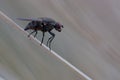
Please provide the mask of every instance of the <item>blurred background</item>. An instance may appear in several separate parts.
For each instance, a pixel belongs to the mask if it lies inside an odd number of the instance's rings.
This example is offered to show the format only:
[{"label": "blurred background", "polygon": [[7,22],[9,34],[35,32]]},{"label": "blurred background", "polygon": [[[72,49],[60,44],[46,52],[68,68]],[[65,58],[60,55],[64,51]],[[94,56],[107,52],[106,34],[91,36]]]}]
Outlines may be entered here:
[{"label": "blurred background", "polygon": [[[28,22],[24,21],[19,21],[15,18],[29,18],[48,17],[52,18],[64,25],[62,32],[60,33],[54,30],[53,31],[56,35],[56,36],[52,43],[52,49],[61,56],[83,72],[94,80],[120,80],[120,30],[120,15],[117,13],[120,13],[120,1],[118,0],[62,0],[0,0],[0,10],[13,20],[24,29]],[[11,25],[6,23],[0,18],[0,76],[6,80],[86,80],[84,78],[68,66],[45,50],[45,49],[36,44],[28,38],[25,34],[11,26]],[[46,34],[44,43],[46,44],[46,42],[50,35],[47,32]],[[41,40],[41,32],[38,33],[37,39]]]}]

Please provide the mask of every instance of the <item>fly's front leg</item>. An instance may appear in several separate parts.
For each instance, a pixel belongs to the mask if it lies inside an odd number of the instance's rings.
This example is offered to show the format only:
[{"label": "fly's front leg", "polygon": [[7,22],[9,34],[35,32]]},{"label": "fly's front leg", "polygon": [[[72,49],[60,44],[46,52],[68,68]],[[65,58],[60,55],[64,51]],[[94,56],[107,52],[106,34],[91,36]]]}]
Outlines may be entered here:
[{"label": "fly's front leg", "polygon": [[53,40],[55,36],[55,34],[54,33],[49,31],[49,34],[52,35],[48,40],[47,43],[47,47],[49,43],[49,47],[51,51],[51,43]]},{"label": "fly's front leg", "polygon": [[49,42],[49,47],[51,51],[51,43],[53,40],[55,36],[56,35],[52,36],[52,37]]},{"label": "fly's front leg", "polygon": [[48,46],[50,39],[51,41],[52,35],[48,40],[46,45]]}]

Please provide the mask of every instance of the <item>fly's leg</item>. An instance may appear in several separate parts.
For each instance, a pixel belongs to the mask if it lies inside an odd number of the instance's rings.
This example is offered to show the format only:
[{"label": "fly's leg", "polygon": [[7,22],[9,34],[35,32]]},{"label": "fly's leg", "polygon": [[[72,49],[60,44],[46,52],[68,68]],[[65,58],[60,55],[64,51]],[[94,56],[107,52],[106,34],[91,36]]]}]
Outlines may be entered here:
[{"label": "fly's leg", "polygon": [[43,34],[42,40],[40,45],[42,45],[44,39],[45,33],[44,31]]},{"label": "fly's leg", "polygon": [[37,32],[35,30],[33,31],[27,36],[30,37],[30,35],[34,33],[35,32]]},{"label": "fly's leg", "polygon": [[48,46],[49,42],[52,38],[52,35],[48,40],[46,45]]},{"label": "fly's leg", "polygon": [[36,29],[35,33],[36,32],[34,36],[35,38],[37,34],[38,33]]},{"label": "fly's leg", "polygon": [[48,40],[47,43],[47,47],[49,44],[50,51],[51,49],[51,43],[53,40],[55,36],[55,34],[54,33],[49,31],[49,34],[52,35]]}]

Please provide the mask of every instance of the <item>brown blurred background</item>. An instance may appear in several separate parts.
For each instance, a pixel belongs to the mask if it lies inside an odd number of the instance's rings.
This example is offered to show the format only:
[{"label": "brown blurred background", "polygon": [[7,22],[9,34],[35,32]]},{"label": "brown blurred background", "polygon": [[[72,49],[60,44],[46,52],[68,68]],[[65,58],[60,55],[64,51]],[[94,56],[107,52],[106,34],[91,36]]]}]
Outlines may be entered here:
[{"label": "brown blurred background", "polygon": [[[63,0],[0,0],[0,10],[12,19],[19,25],[24,28],[28,22],[25,22],[16,20],[17,17],[26,18],[49,17],[54,19],[64,25],[64,28],[60,34],[54,30],[56,36],[52,44],[52,49],[68,61],[86,74],[94,80],[120,80],[120,42],[120,21],[120,17],[118,13],[120,13],[120,7],[119,5],[120,1],[118,0]],[[16,29],[10,25],[5,23],[1,18],[0,21],[0,75],[6,78],[6,80],[62,80],[84,80],[80,75],[66,65],[61,61],[56,58],[47,51],[41,47],[40,47],[27,38],[27,35]],[[41,40],[41,32],[39,32],[38,39]],[[49,34],[46,34],[45,41],[49,38]]]}]

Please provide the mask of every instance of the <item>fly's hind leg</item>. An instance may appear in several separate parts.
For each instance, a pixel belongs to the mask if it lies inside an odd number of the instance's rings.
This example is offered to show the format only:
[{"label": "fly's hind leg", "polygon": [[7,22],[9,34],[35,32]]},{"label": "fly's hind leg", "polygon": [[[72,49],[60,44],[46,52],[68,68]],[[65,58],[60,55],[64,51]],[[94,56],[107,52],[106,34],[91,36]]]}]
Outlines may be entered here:
[{"label": "fly's hind leg", "polygon": [[27,36],[30,37],[30,35],[34,33],[35,32],[37,32],[35,30],[33,31]]},{"label": "fly's hind leg", "polygon": [[34,36],[35,38],[37,34],[38,33],[36,29],[35,33],[36,32]]}]

